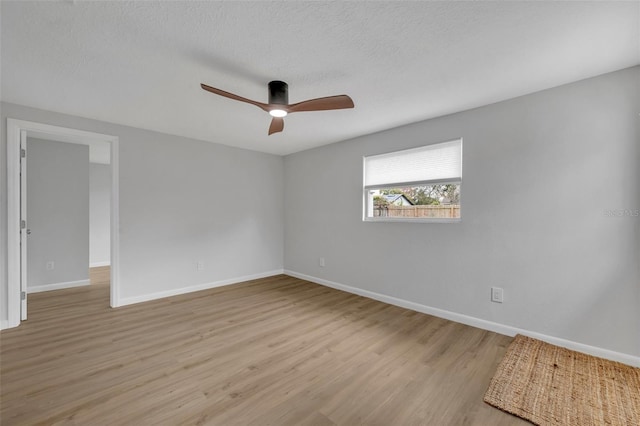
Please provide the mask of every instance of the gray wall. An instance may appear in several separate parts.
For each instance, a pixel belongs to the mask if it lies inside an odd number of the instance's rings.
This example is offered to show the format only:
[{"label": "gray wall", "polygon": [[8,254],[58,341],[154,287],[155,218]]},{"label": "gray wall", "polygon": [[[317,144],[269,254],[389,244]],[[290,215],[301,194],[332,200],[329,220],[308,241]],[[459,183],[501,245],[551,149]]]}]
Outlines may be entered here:
[{"label": "gray wall", "polygon": [[[640,70],[639,66],[492,105],[286,156],[285,161],[285,269],[306,275],[477,318],[627,354],[640,356],[640,218],[635,216],[610,217],[607,210],[640,209],[640,151],[639,146]],[[424,223],[362,223],[362,156],[464,137],[462,204],[462,222],[446,224]],[[504,287],[504,304],[490,303],[490,286]],[[320,269],[317,258],[326,257],[326,267]]]},{"label": "gray wall", "polygon": [[111,178],[110,165],[91,163],[89,167],[89,176],[90,220],[90,249],[89,266],[95,266],[105,265],[110,263],[110,212]]},{"label": "gray wall", "polygon": [[[6,156],[6,117],[118,136],[120,143],[120,215],[120,298],[142,297],[146,295],[283,269],[283,161],[282,157],[82,118],[30,108],[8,103],[1,103],[2,123],[0,152]],[[1,283],[2,301],[0,319],[7,320],[6,301],[7,280],[6,269],[6,246],[3,246]],[[0,201],[0,223],[2,235],[6,235],[6,191],[2,190]],[[0,186],[6,188],[6,160],[0,162]],[[196,271],[197,261],[204,262],[204,270]]]},{"label": "gray wall", "polygon": [[[27,143],[27,223],[31,233],[27,239],[27,286],[30,291],[39,286],[88,280],[89,246],[89,146],[28,138]],[[48,271],[46,267],[47,262],[54,262],[54,269]]]}]

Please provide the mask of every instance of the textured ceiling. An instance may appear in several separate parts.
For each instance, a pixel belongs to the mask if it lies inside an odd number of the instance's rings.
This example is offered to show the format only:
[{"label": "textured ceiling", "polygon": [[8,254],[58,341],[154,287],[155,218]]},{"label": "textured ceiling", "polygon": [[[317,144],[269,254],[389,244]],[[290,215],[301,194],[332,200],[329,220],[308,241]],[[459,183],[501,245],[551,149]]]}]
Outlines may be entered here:
[{"label": "textured ceiling", "polygon": [[[1,2],[1,97],[4,101],[265,152],[285,154],[503,100],[634,65],[640,63],[640,2],[212,2]],[[285,132],[267,137],[270,116],[256,107],[216,96],[200,89],[201,82],[262,102],[267,102],[266,83],[274,78],[289,82],[289,102],[345,93],[352,97],[356,106],[353,110],[297,113],[285,118]]]}]

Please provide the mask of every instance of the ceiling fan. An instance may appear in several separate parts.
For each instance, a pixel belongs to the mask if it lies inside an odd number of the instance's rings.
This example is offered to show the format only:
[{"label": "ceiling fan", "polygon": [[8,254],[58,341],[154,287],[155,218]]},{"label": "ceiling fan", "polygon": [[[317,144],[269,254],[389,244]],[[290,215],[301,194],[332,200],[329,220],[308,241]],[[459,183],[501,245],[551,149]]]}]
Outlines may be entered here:
[{"label": "ceiling fan", "polygon": [[269,113],[273,118],[270,125],[268,135],[282,131],[284,127],[284,122],[283,118],[288,114],[296,112],[313,111],[332,110],[354,108],[354,104],[351,98],[346,95],[341,95],[318,98],[304,101],[293,104],[288,104],[288,84],[284,82],[275,80],[268,83],[269,102],[267,104],[251,100],[216,88],[201,83],[202,89],[221,96],[235,100],[252,104]]}]

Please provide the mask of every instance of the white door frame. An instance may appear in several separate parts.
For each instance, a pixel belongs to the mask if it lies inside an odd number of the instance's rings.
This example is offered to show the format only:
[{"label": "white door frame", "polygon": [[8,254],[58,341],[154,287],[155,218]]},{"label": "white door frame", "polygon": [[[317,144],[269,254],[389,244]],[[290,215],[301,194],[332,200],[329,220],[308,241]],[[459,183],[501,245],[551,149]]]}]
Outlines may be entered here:
[{"label": "white door frame", "polygon": [[20,137],[22,129],[27,132],[27,136],[48,139],[65,142],[85,144],[92,142],[106,142],[110,144],[111,166],[111,219],[110,224],[111,246],[111,270],[110,303],[111,307],[119,307],[119,152],[118,145],[120,139],[116,136],[108,135],[39,123],[7,118],[7,255],[8,260],[7,271],[8,276],[7,289],[7,299],[8,317],[7,328],[19,326],[21,319],[21,280],[20,217]]}]

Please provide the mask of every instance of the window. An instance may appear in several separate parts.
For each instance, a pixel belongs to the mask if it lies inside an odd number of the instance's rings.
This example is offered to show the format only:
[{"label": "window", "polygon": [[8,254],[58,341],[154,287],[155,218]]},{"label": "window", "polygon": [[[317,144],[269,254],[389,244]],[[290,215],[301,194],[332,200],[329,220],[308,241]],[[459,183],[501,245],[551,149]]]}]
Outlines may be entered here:
[{"label": "window", "polygon": [[462,171],[462,138],[461,139],[378,155],[364,157],[364,220],[369,221],[457,221],[461,219],[460,206]]}]

